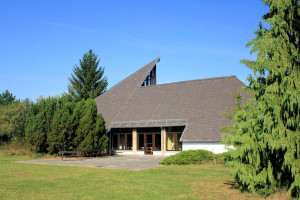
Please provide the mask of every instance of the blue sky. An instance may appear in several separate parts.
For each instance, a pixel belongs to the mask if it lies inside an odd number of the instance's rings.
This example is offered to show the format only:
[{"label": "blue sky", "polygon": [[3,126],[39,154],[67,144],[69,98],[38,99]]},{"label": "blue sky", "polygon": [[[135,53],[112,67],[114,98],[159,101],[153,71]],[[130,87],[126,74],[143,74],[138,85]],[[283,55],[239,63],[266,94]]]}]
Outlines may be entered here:
[{"label": "blue sky", "polygon": [[161,60],[157,66],[157,73],[158,83],[163,83],[224,76],[235,75],[244,82],[251,71],[239,63],[242,58],[255,59],[255,56],[249,56],[250,49],[245,48],[246,43],[252,38],[262,15],[267,12],[267,8],[259,0],[199,1],[181,1],[137,0],[119,1],[109,0],[105,1],[95,0],[69,0],[17,1],[1,1],[0,12],[0,93],[8,90],[21,99],[29,98],[34,101],[40,96],[59,95],[67,90],[68,80],[75,64],[78,64],[84,53],[91,49],[101,58],[101,66],[105,67],[105,74],[109,82],[109,88],[128,76],[154,59],[160,56]]}]

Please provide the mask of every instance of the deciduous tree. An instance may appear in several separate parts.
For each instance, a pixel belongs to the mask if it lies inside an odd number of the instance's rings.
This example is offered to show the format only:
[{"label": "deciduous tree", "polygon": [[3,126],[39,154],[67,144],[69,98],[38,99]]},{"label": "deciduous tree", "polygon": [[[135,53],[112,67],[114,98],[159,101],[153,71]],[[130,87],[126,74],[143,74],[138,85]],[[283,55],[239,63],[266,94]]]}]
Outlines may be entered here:
[{"label": "deciduous tree", "polygon": [[11,93],[6,90],[4,93],[0,94],[0,143],[3,142],[8,142],[13,139],[19,140],[24,139],[25,134],[24,133],[24,129],[27,112],[31,104],[30,100],[28,99],[23,100],[25,101],[16,100],[16,97]]}]

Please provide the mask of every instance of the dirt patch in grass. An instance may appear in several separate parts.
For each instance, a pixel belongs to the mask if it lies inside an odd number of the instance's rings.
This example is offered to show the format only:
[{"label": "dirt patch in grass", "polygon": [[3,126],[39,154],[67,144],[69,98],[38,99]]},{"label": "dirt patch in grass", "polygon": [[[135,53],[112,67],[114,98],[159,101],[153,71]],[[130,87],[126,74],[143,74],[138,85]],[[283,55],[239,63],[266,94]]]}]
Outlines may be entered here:
[{"label": "dirt patch in grass", "polygon": [[193,193],[188,195],[189,196],[183,195],[178,196],[178,198],[185,198],[190,197],[200,199],[209,199],[222,200],[226,199],[235,200],[239,200],[243,199],[248,200],[266,200],[264,199],[271,200],[287,200],[291,199],[287,192],[285,191],[280,191],[277,193],[267,198],[259,197],[258,195],[245,192],[245,193],[240,192],[237,188],[237,187],[236,183],[232,181],[230,181],[223,183],[201,182],[193,182],[189,183],[192,188]]},{"label": "dirt patch in grass", "polygon": [[281,190],[280,191],[272,195],[267,199],[274,200],[290,200],[292,199],[288,193],[287,191]]},{"label": "dirt patch in grass", "polygon": [[192,196],[195,198],[208,199],[229,199],[233,200],[248,199],[252,199],[263,200],[264,198],[257,197],[256,195],[247,193],[241,193],[239,190],[235,189],[235,186],[233,182],[217,183],[203,182],[201,183],[195,182],[190,183],[193,192]]}]

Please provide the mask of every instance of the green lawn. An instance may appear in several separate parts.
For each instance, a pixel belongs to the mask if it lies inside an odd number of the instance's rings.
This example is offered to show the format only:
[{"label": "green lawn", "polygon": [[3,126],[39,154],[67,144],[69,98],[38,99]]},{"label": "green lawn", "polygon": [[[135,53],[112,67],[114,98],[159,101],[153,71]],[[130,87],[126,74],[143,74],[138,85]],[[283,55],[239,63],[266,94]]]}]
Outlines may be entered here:
[{"label": "green lawn", "polygon": [[253,195],[240,193],[238,190],[232,188],[230,184],[232,180],[229,175],[229,169],[222,165],[203,165],[198,166],[194,165],[186,166],[167,166],[137,171],[79,167],[29,164],[14,162],[29,159],[24,156],[6,156],[3,151],[0,151],[0,199],[243,199],[256,197]]}]

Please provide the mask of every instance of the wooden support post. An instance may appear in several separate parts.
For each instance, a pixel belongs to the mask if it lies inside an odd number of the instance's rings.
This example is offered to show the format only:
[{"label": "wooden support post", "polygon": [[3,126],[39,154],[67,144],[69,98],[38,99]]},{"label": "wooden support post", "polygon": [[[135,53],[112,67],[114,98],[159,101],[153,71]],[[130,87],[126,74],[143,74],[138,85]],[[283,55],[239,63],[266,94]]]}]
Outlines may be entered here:
[{"label": "wooden support post", "polygon": [[137,129],[132,129],[132,148],[133,154],[136,154],[137,148]]},{"label": "wooden support post", "polygon": [[155,147],[155,135],[156,134],[152,133],[152,151],[154,151]]},{"label": "wooden support post", "polygon": [[166,154],[166,129],[167,128],[163,127],[161,129],[161,152],[164,157]]}]

